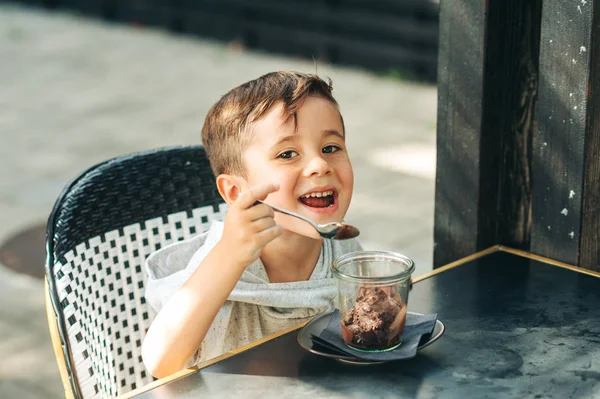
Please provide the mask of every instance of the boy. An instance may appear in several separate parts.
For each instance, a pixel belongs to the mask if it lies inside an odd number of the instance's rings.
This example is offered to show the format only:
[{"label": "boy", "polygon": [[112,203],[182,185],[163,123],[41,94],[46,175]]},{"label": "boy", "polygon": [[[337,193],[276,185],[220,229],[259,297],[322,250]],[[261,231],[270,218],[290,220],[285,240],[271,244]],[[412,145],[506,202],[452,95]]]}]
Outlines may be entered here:
[{"label": "boy", "polygon": [[168,246],[149,257],[146,265],[149,277],[146,298],[158,313],[149,330],[142,346],[143,362],[154,377],[163,377],[309,319],[335,306],[336,288],[329,267],[335,257],[361,248],[356,240],[337,241],[323,240],[310,225],[296,218],[275,213],[265,204],[254,205],[257,199],[265,199],[270,203],[306,216],[319,223],[342,221],[351,201],[353,186],[353,170],[346,150],[344,124],[336,101],[331,94],[332,86],[316,76],[293,72],[277,72],[268,74],[233,89],[219,100],[208,113],[202,131],[202,137],[216,180],[218,191],[229,206],[225,221],[213,223],[209,231],[190,240]]}]

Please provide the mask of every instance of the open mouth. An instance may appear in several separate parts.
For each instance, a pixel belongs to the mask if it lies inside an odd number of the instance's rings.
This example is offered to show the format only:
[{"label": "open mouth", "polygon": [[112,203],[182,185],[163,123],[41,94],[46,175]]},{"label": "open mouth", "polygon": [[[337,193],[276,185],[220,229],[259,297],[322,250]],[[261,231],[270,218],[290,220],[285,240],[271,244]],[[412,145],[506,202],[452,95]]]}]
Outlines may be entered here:
[{"label": "open mouth", "polygon": [[326,191],[309,193],[299,197],[299,201],[303,204],[310,207],[315,208],[327,208],[333,206],[335,202],[337,194],[334,190],[328,190]]}]

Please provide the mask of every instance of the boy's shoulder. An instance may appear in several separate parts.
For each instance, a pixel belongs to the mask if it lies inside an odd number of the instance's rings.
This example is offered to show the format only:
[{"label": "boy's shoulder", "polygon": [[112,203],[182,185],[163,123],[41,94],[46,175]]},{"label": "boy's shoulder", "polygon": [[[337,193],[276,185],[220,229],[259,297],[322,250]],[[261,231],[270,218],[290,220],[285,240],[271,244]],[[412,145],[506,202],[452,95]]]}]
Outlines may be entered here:
[{"label": "boy's shoulder", "polygon": [[156,279],[167,277],[169,275],[185,269],[192,259],[198,253],[201,248],[206,248],[207,252],[220,240],[223,230],[223,223],[219,221],[214,221],[208,230],[188,239],[172,243],[153,253],[146,259],[146,267],[149,278]]},{"label": "boy's shoulder", "polygon": [[151,254],[145,262],[147,277],[145,296],[151,307],[158,312],[169,297],[187,280],[194,270],[190,265],[199,265],[203,259],[219,240],[222,234],[223,228],[223,222],[213,222],[209,230],[191,238],[173,243]]}]

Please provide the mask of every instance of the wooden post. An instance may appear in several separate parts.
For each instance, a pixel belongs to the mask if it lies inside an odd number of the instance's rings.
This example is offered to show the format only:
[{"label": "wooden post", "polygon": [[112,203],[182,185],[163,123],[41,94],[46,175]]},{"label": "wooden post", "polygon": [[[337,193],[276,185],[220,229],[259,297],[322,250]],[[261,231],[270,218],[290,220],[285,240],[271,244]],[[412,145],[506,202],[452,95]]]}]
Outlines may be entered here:
[{"label": "wooden post", "polygon": [[537,78],[541,1],[493,0],[486,2],[471,0],[441,2],[438,66],[438,120],[434,266],[440,266],[495,244],[501,243],[526,250],[529,244],[530,212],[531,193],[530,188],[531,143],[534,127],[534,118]]},{"label": "wooden post", "polygon": [[533,158],[533,193],[531,251],[558,260],[600,270],[600,109],[600,2],[581,0],[573,2],[564,2],[560,0],[545,0],[544,5],[541,37],[539,95],[537,114],[538,132],[534,141]]},{"label": "wooden post", "polygon": [[459,0],[454,2],[441,2],[438,84],[438,155],[436,187],[434,266],[439,266],[495,244],[501,244],[524,249],[543,256],[600,271],[600,2],[589,0],[566,2],[559,0],[534,1]]}]

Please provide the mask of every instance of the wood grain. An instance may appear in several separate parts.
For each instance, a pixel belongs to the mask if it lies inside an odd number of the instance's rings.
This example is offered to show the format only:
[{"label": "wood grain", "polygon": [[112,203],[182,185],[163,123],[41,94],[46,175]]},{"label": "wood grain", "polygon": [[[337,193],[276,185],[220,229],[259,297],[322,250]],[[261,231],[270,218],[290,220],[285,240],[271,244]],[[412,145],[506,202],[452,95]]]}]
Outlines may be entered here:
[{"label": "wood grain", "polygon": [[544,1],[541,38],[539,96],[536,115],[538,130],[533,143],[533,171],[532,184],[533,192],[531,252],[565,262],[591,268],[598,268],[600,255],[598,248],[598,206],[598,176],[600,165],[598,146],[598,42],[598,8],[593,6],[593,2],[566,3],[560,0]]},{"label": "wood grain", "polygon": [[438,58],[438,94],[437,151],[434,234],[434,267],[438,267],[469,255],[477,251],[477,210],[479,203],[479,179],[481,118],[483,111],[483,78],[485,23],[485,10],[484,3],[464,0],[453,2],[440,2],[440,38]]},{"label": "wood grain", "polygon": [[579,264],[596,271],[600,272],[600,12],[596,10],[593,17],[590,50],[590,77],[588,87],[588,102],[586,122],[587,122],[585,144],[584,165],[585,175],[583,183],[582,220]]},{"label": "wood grain", "polygon": [[464,0],[441,4],[438,82],[438,124],[436,194],[434,238],[434,266],[438,267],[496,244],[503,244],[528,250],[531,222],[531,143],[535,127],[534,111],[537,97],[538,57],[541,8],[541,0],[522,2],[517,0],[482,2]]}]

